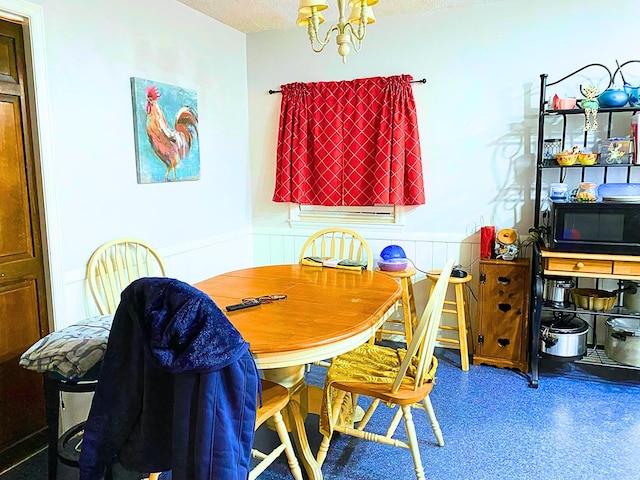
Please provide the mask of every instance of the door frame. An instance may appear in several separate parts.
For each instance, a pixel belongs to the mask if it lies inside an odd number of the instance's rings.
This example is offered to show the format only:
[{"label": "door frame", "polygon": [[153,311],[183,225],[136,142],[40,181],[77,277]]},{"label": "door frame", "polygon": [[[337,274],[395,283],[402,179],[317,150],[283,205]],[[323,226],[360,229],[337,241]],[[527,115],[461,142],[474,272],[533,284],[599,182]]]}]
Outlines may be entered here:
[{"label": "door frame", "polygon": [[36,181],[38,185],[38,200],[41,213],[41,226],[44,264],[48,305],[48,320],[50,331],[55,330],[55,318],[64,318],[65,309],[64,292],[64,275],[61,242],[57,189],[55,183],[50,106],[47,71],[44,11],[42,6],[23,0],[0,0],[0,17],[12,21],[20,21],[24,27],[24,36],[31,119],[33,151],[36,168]]}]

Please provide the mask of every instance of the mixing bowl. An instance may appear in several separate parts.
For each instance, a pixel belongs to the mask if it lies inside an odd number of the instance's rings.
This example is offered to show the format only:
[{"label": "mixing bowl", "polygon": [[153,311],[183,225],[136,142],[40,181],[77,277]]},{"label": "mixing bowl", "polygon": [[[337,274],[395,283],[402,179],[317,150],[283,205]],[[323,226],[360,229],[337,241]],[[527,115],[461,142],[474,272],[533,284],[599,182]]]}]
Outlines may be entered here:
[{"label": "mixing bowl", "polygon": [[405,270],[408,264],[408,259],[404,258],[392,258],[387,260],[382,259],[378,259],[377,263],[380,270],[391,272],[397,272]]}]

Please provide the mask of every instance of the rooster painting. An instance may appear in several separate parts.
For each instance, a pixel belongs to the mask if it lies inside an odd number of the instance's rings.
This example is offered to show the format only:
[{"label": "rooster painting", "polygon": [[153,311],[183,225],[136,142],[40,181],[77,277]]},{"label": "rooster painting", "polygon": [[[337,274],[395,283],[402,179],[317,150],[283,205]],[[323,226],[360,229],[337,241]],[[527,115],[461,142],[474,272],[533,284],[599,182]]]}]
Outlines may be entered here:
[{"label": "rooster painting", "polygon": [[[138,183],[148,183],[162,181],[193,180],[199,179],[199,153],[196,142],[198,135],[198,119],[196,111],[195,92],[142,79],[133,79],[134,107],[136,118],[136,135],[138,159]],[[144,100],[144,110],[140,109]]]}]

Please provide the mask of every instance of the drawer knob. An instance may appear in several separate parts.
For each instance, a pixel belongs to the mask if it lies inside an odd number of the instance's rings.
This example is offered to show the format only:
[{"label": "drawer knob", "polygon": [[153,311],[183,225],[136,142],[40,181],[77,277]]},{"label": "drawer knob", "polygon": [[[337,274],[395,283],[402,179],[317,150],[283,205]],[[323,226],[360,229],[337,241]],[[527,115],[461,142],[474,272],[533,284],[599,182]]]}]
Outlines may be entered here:
[{"label": "drawer knob", "polygon": [[577,262],[576,265],[576,270],[582,270],[585,266],[583,262]]}]

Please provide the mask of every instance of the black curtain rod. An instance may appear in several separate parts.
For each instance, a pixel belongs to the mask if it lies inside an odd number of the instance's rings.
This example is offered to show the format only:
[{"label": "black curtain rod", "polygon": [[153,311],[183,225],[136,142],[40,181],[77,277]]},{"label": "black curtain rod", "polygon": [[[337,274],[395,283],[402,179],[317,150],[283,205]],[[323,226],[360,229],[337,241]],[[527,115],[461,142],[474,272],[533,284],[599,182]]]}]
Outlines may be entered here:
[{"label": "black curtain rod", "polygon": [[[419,83],[426,84],[426,78],[425,78],[418,80],[414,80],[409,83]],[[281,93],[281,90],[271,90],[271,89],[267,91],[270,94]]]}]

